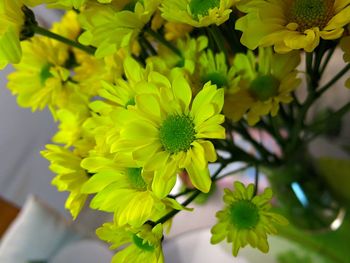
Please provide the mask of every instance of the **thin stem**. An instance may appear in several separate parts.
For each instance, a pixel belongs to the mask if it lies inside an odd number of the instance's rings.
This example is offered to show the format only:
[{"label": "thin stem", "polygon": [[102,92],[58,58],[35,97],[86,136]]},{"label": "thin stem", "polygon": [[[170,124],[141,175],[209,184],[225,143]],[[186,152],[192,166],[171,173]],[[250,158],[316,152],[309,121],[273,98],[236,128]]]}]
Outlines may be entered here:
[{"label": "thin stem", "polygon": [[335,46],[331,48],[327,54],[327,55],[323,63],[320,68],[320,76],[322,76],[329,62],[332,57],[335,50],[335,47],[337,46]]},{"label": "thin stem", "polygon": [[315,132],[308,138],[305,140],[308,142],[312,141],[313,139],[322,133],[323,133],[332,128],[332,124],[336,121],[341,119],[346,113],[350,112],[350,102],[349,102],[335,112],[331,114],[325,118],[321,120],[314,123],[308,127],[308,130],[313,130],[317,129],[317,127],[321,126],[321,127],[325,125],[323,124],[329,124],[326,128],[325,130],[320,130]]},{"label": "thin stem", "polygon": [[[163,223],[167,221],[180,212],[180,210],[176,210],[174,209],[168,213],[158,220],[152,224],[156,225],[160,223]],[[192,201],[202,192],[197,189],[195,189],[193,194],[188,198],[180,205],[185,206],[186,206],[192,202]],[[226,166],[227,165],[221,165],[211,178],[214,182],[215,180],[215,179],[219,174]]]},{"label": "thin stem", "polygon": [[220,31],[219,32],[219,28],[215,26],[212,26],[207,28],[208,31],[212,36],[219,50],[225,54],[226,62],[228,62],[228,57],[227,50],[224,45],[225,41]]},{"label": "thin stem", "polygon": [[[177,210],[173,209],[173,210],[152,224],[156,225],[160,223],[164,223],[173,217],[182,210]],[[186,206],[194,200],[194,199],[202,192],[196,189],[194,193],[180,205],[185,206]]]},{"label": "thin stem", "polygon": [[249,164],[249,165],[244,166],[237,169],[233,171],[231,171],[221,175],[221,176],[216,178],[215,181],[218,181],[226,177],[236,174],[245,170],[251,167],[252,165]]},{"label": "thin stem", "polygon": [[44,28],[37,25],[34,25],[33,28],[34,32],[41,35],[54,39],[70,46],[77,48],[86,52],[89,54],[94,55],[95,51],[95,49],[91,47],[83,45],[77,42],[70,39],[64,37],[48,30]]},{"label": "thin stem", "polygon": [[176,54],[181,58],[182,58],[182,54],[179,49],[178,49],[168,41],[160,34],[147,27],[145,27],[144,30],[146,33],[153,37],[163,45],[165,46]]},{"label": "thin stem", "polygon": [[259,172],[259,166],[257,165],[255,165],[255,185],[254,192],[254,196],[257,195],[258,190],[259,178],[260,173]]},{"label": "thin stem", "polygon": [[348,64],[332,79],[325,85],[318,90],[316,95],[319,97],[326,91],[342,77],[346,73],[350,70],[350,64]]}]

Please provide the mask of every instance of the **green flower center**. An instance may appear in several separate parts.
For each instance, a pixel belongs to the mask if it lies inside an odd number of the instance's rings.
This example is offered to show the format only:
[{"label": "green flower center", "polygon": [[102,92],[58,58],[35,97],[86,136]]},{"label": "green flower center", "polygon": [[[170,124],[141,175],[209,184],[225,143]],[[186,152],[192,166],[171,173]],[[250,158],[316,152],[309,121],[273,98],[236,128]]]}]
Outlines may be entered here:
[{"label": "green flower center", "polygon": [[181,151],[186,151],[190,148],[191,144],[195,139],[195,135],[196,133],[194,128],[194,124],[192,120],[189,116],[183,115],[170,115],[165,119],[160,128],[159,134],[161,142],[166,151],[172,154],[177,153]]},{"label": "green flower center", "polygon": [[140,190],[145,190],[147,189],[147,185],[145,181],[143,180],[141,172],[142,170],[142,168],[127,168],[127,172],[126,173],[128,177],[130,183],[132,187],[137,189]]},{"label": "green flower center", "polygon": [[51,77],[52,77],[54,76],[50,73],[50,69],[52,65],[50,64],[45,65],[41,70],[40,73],[40,81],[42,85],[44,85],[47,79]]},{"label": "green flower center", "polygon": [[230,206],[229,211],[231,223],[237,228],[240,229],[251,229],[255,227],[258,223],[259,221],[259,212],[257,206],[248,200],[240,200]]},{"label": "green flower center", "polygon": [[134,97],[132,98],[131,98],[126,102],[125,107],[126,109],[129,105],[133,106],[136,105],[136,102]]},{"label": "green flower center", "polygon": [[280,82],[277,78],[271,75],[262,75],[264,76],[259,76],[252,81],[250,85],[249,89],[252,95],[261,101],[265,101],[272,97],[276,96],[278,93]]},{"label": "green flower center", "polygon": [[139,237],[135,234],[132,236],[133,242],[136,246],[142,250],[151,252],[152,251],[154,250],[154,246],[150,245],[148,242],[144,242],[144,239],[143,239]]},{"label": "green flower center", "polygon": [[195,19],[198,19],[199,16],[206,16],[209,14],[209,10],[214,8],[216,7],[220,7],[220,0],[191,0],[189,4],[189,7],[192,14]]},{"label": "green flower center", "polygon": [[294,0],[290,10],[289,17],[289,21],[297,23],[299,26],[299,31],[303,32],[307,29],[314,28],[312,27],[317,27],[321,29],[325,27],[330,19],[333,15],[333,8],[335,0]]},{"label": "green flower center", "polygon": [[211,83],[216,85],[218,89],[219,88],[220,88],[227,85],[227,80],[225,76],[217,72],[213,72],[208,74],[203,78],[203,83],[205,83],[209,81],[211,81]]}]

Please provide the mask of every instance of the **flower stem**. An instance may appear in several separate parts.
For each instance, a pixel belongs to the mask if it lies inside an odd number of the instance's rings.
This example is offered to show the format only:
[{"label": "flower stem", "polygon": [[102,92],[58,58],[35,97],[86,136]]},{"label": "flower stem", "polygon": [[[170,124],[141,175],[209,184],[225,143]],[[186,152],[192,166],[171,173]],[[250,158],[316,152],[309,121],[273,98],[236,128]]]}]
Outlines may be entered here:
[{"label": "flower stem", "polygon": [[[164,223],[173,217],[182,210],[178,210],[174,209],[168,213],[158,220],[152,224],[156,225],[160,223]],[[185,206],[186,206],[192,202],[192,201],[202,192],[195,188],[193,194],[189,197],[180,205]],[[227,165],[221,165],[211,178],[213,179],[211,180],[215,180],[215,179],[219,174],[226,166]]]},{"label": "flower stem", "polygon": [[182,58],[182,53],[174,46],[168,41],[160,34],[159,34],[151,29],[147,27],[145,27],[144,30],[144,32],[148,33],[149,35],[153,37],[163,45],[165,46],[176,54],[181,58]]},{"label": "flower stem", "polygon": [[89,54],[93,55],[95,53],[95,49],[91,47],[86,46],[79,43],[70,39],[64,37],[48,30],[44,28],[37,25],[36,25],[32,27],[34,28],[33,29],[36,34],[42,35],[56,40],[73,47],[77,48],[86,52]]},{"label": "flower stem", "polygon": [[334,84],[350,70],[350,64],[348,64],[332,79],[324,86],[319,89],[316,94],[318,98],[320,96]]}]

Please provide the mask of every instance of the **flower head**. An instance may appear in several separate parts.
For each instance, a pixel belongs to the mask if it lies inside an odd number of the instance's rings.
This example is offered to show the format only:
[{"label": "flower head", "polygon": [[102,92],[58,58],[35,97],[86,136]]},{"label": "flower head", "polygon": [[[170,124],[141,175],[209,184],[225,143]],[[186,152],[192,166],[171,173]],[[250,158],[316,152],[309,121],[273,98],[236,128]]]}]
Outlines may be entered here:
[{"label": "flower head", "polygon": [[260,120],[261,116],[269,114],[274,116],[278,113],[280,103],[290,103],[292,100],[291,92],[297,88],[301,81],[297,76],[296,66],[300,63],[300,56],[297,51],[286,54],[273,54],[271,48],[259,48],[259,56],[258,60],[250,50],[247,54],[237,54],[233,62],[233,66],[235,74],[235,80],[232,86],[226,89],[224,110],[225,116],[235,121],[239,120],[245,115],[250,125],[254,125]]},{"label": "flower head", "polygon": [[196,27],[205,27],[214,24],[219,25],[223,23],[228,19],[231,12],[231,8],[234,2],[233,0],[208,0],[204,1],[198,0],[164,0],[161,7],[162,15],[166,20],[173,22],[178,22],[190,25]]},{"label": "flower head", "polygon": [[155,221],[168,211],[168,208],[183,209],[175,200],[168,198],[158,199],[150,189],[150,183],[152,179],[152,173],[146,172],[142,168],[137,166],[136,162],[132,160],[131,156],[127,154],[123,155],[119,154],[113,158],[99,157],[92,156],[84,159],[81,165],[94,175],[85,183],[82,189],[82,193],[97,193],[90,205],[93,209],[97,209],[108,212],[114,212],[115,221],[120,227],[126,224],[137,227],[142,225],[147,221]]},{"label": "flower head", "polygon": [[65,206],[71,213],[74,219],[75,219],[81,210],[84,205],[88,195],[81,192],[81,188],[84,183],[88,180],[88,176],[84,169],[80,167],[81,158],[79,156],[65,148],[55,145],[47,145],[45,150],[40,153],[51,163],[49,167],[51,171],[57,174],[53,180],[52,179],[52,184],[56,186],[59,191],[66,191],[70,192],[70,193],[66,201]]},{"label": "flower head", "polygon": [[282,0],[278,1],[270,0],[241,0],[237,6],[239,10],[247,14],[238,20],[236,24],[236,29],[243,31],[241,42],[250,49],[254,49],[260,46],[268,46],[273,45],[276,52],[285,53],[297,49],[303,49],[308,52],[312,52],[319,43],[320,39],[336,39],[341,37],[344,31],[343,27],[350,22],[350,0],[343,1],[331,0]]},{"label": "flower head", "polygon": [[157,0],[153,0],[151,1],[135,1],[136,3],[134,7],[130,9],[118,10],[112,5],[90,5],[83,11],[79,17],[83,28],[85,29],[84,33],[78,38],[80,42],[86,45],[92,45],[97,47],[95,55],[100,58],[112,54],[122,47],[131,49],[132,44],[141,30],[150,19],[158,7],[159,1]]},{"label": "flower head", "polygon": [[[152,190],[157,196],[162,198],[171,192],[176,180],[176,173],[181,169],[186,169],[194,186],[204,192],[208,192],[211,184],[208,167],[208,161],[213,162],[216,158],[216,152],[211,142],[204,139],[220,139],[225,138],[225,129],[220,125],[224,120],[224,116],[220,114],[223,103],[223,90],[218,88],[208,82],[192,101],[192,92],[188,83],[181,74],[177,74],[171,82],[159,73],[153,75],[153,83],[159,87],[159,92],[152,94],[140,94],[135,97],[135,108],[129,110],[125,115],[125,124],[121,129],[120,140],[115,149],[132,152],[134,159],[148,171],[153,171],[154,175],[152,183]],[[151,80],[148,85],[152,84]]]},{"label": "flower head", "polygon": [[151,226],[147,224],[137,228],[128,226],[123,226],[121,227],[112,223],[106,223],[96,231],[99,238],[108,242],[112,243],[111,249],[115,249],[124,246],[113,258],[111,262],[114,263],[127,263],[131,262],[140,263],[164,263],[164,258],[161,245],[161,241],[163,234],[163,228],[161,224],[159,224],[152,228]]},{"label": "flower head", "polygon": [[225,188],[225,193],[223,199],[226,205],[225,209],[217,212],[218,223],[211,229],[212,234],[211,243],[215,245],[226,238],[229,243],[232,243],[232,255],[237,256],[239,249],[246,246],[248,244],[255,248],[256,247],[263,252],[267,253],[269,249],[267,238],[267,234],[276,234],[277,230],[274,226],[275,223],[284,225],[288,223],[286,219],[280,215],[269,211],[271,207],[269,203],[272,197],[272,190],[268,188],[260,195],[254,195],[254,190],[255,186],[251,184],[246,187],[240,182],[236,181],[234,184],[235,192]]}]

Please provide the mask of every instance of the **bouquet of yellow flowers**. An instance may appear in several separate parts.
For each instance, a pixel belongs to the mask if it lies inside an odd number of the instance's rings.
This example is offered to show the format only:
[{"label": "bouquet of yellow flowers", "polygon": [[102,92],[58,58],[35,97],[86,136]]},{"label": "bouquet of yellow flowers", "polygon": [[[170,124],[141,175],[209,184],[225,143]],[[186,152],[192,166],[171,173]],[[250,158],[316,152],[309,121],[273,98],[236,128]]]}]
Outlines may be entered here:
[{"label": "bouquet of yellow flowers", "polygon": [[[264,252],[269,252],[268,235],[284,232],[288,221],[295,226],[310,229],[323,229],[329,227],[349,203],[350,198],[346,190],[337,192],[332,180],[342,173],[337,167],[349,170],[348,160],[314,160],[307,150],[309,142],[318,136],[336,132],[345,114],[350,111],[350,101],[336,110],[324,112],[313,119],[307,118],[310,108],[344,76],[350,73],[350,0],[0,0],[0,70],[11,62],[16,70],[8,76],[8,87],[17,98],[18,105],[37,111],[47,107],[58,124],[58,130],[42,154],[50,163],[50,169],[57,174],[52,181],[59,191],[70,192],[65,205],[75,219],[88,199],[91,208],[112,213],[115,219],[96,230],[99,239],[112,243],[112,248],[120,248],[111,262],[164,262],[162,248],[163,228],[170,227],[172,218],[199,196],[209,192],[220,179],[251,167],[255,168],[255,184],[244,185],[241,181],[235,181],[232,189],[225,189],[223,199],[226,206],[216,213],[217,223],[211,229],[213,245],[226,239],[231,244],[233,256],[237,256],[240,248],[250,245]],[[49,8],[64,9],[66,14],[48,30],[38,24],[31,8],[43,4]],[[324,84],[320,81],[334,52],[340,46],[344,55],[345,67]],[[258,185],[260,173],[266,174],[272,185],[259,194]],[[265,134],[277,147],[272,147],[257,138],[256,133]],[[237,169],[225,174],[221,171],[234,163],[242,165]],[[184,177],[182,191],[174,194],[174,185]],[[274,192],[276,198],[274,209],[270,204]],[[245,140],[249,150],[236,138]],[[305,68],[300,68],[301,61],[305,57]],[[208,163],[213,163],[215,168],[209,169]],[[350,77],[345,84],[350,89]],[[300,88],[305,93],[305,97],[300,96]]]}]

